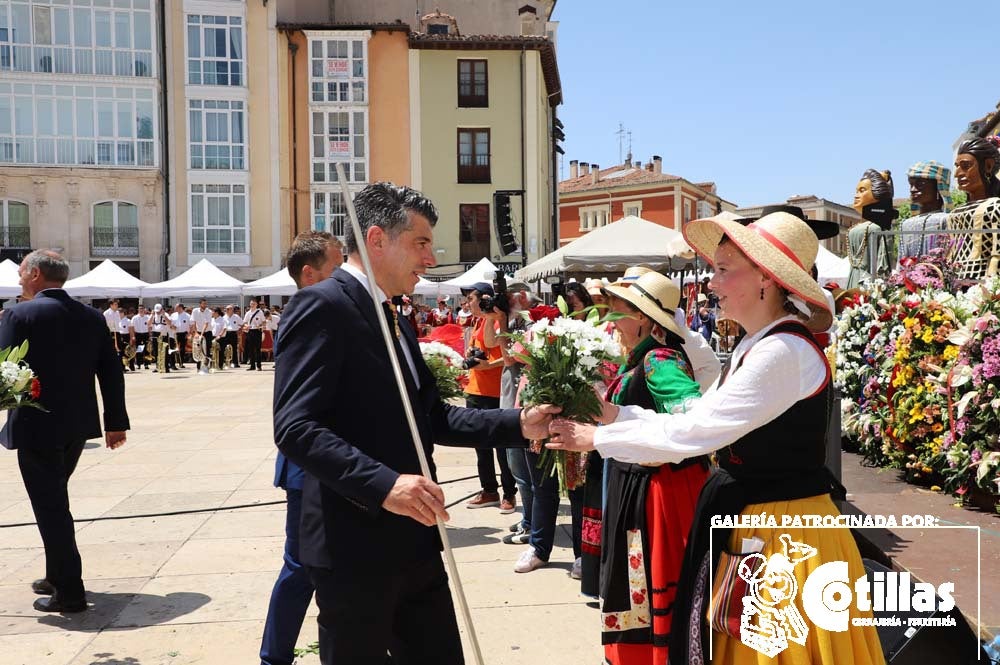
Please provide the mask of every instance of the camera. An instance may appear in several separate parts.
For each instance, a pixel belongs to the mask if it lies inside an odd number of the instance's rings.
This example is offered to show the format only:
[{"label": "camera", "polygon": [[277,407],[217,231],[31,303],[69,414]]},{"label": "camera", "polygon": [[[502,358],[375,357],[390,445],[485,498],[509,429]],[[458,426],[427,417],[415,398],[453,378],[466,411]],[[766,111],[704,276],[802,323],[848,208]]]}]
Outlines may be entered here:
[{"label": "camera", "polygon": [[463,362],[461,367],[465,370],[469,370],[478,364],[480,360],[483,361],[487,361],[487,355],[480,349],[474,348],[469,351],[467,358]]},{"label": "camera", "polygon": [[485,295],[480,295],[479,306],[485,312],[491,312],[495,310],[509,314],[510,310],[510,306],[506,280],[502,272],[497,271],[494,276],[492,283],[494,294],[493,296]]}]

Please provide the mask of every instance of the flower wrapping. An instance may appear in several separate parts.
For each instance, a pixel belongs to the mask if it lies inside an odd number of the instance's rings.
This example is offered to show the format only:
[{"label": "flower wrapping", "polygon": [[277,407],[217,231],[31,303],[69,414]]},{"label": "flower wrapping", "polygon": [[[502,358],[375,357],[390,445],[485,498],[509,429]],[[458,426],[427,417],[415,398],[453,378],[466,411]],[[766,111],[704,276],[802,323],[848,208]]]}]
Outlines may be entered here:
[{"label": "flower wrapping", "polygon": [[12,409],[20,407],[28,407],[45,410],[38,401],[41,396],[42,387],[40,382],[31,369],[23,360],[28,350],[29,342],[26,340],[18,347],[0,349],[0,409]]}]

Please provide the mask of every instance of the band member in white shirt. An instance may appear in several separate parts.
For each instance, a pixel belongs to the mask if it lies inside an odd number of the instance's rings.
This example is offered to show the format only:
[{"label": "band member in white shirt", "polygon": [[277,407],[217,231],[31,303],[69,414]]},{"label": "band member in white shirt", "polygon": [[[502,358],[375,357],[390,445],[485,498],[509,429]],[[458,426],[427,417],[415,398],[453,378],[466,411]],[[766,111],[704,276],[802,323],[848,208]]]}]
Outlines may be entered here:
[{"label": "band member in white shirt", "polygon": [[232,346],[232,368],[239,368],[239,357],[238,334],[243,325],[243,320],[239,315],[235,314],[233,305],[227,305],[225,309],[225,333],[220,350],[224,356],[226,346]]},{"label": "band member in white shirt", "polygon": [[[123,313],[120,312],[121,315],[119,320],[117,334],[117,342],[124,364],[124,352],[127,346],[134,343],[134,338],[131,327],[131,318],[127,312]],[[125,371],[135,371],[135,361],[134,357],[128,361],[128,366]]]},{"label": "band member in white shirt", "polygon": [[191,325],[191,317],[186,311],[183,304],[179,303],[175,306],[175,310],[171,317],[171,321],[173,325],[178,351],[178,363],[180,368],[184,369],[184,361],[187,348],[187,340]]},{"label": "band member in white shirt", "polygon": [[[166,342],[168,346],[168,352],[165,361],[165,372],[169,373],[170,370],[174,364],[172,356],[169,354],[171,323],[170,317],[163,310],[163,306],[158,303],[154,306],[152,315],[149,318],[149,325],[152,331],[152,340],[154,356],[159,353],[160,345],[161,341]],[[154,372],[159,371],[154,367]]]},{"label": "band member in white shirt", "polygon": [[115,348],[121,359],[123,348],[118,342],[118,329],[121,318],[121,314],[119,311],[119,301],[116,299],[111,300],[107,309],[103,313],[109,333],[114,341]]},{"label": "band member in white shirt", "polygon": [[246,334],[245,343],[245,359],[249,366],[248,371],[256,370],[262,371],[260,356],[263,330],[265,323],[265,315],[259,307],[256,298],[251,298],[249,308],[243,317],[243,327]]},{"label": "band member in white shirt", "polygon": [[[204,338],[204,347],[206,355],[211,354],[211,346],[214,336],[212,330],[212,311],[208,308],[206,299],[202,298],[199,302],[199,306],[191,311],[191,322],[194,334],[194,338],[193,343],[197,344],[199,335]],[[200,370],[201,363],[199,361],[196,368]]]},{"label": "band member in white shirt", "polygon": [[144,370],[149,368],[147,357],[147,353],[152,354],[152,350],[149,344],[149,313],[143,305],[139,305],[138,312],[131,320],[131,324],[133,335],[133,344],[136,350],[137,358],[138,363],[142,363]]}]

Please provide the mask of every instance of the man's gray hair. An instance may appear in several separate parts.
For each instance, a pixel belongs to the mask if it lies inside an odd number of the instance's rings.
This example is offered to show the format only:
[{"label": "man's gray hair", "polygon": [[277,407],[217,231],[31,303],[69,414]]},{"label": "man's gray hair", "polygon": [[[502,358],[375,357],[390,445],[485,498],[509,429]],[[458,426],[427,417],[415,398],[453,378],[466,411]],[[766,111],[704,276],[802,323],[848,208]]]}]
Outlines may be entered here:
[{"label": "man's gray hair", "polygon": [[69,264],[57,251],[46,249],[40,249],[32,252],[25,257],[24,264],[27,270],[38,269],[45,281],[61,285],[67,281],[69,273]]}]

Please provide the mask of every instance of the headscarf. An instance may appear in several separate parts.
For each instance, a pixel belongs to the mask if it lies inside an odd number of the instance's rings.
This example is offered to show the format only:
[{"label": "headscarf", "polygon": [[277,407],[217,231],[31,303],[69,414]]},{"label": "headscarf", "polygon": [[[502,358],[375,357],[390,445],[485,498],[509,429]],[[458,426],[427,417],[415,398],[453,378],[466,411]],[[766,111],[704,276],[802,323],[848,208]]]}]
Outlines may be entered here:
[{"label": "headscarf", "polygon": [[[916,178],[931,179],[936,181],[938,193],[943,202],[942,211],[946,212],[950,210],[951,204],[950,191],[951,173],[950,169],[934,160],[918,162],[911,166],[907,174],[908,178]],[[911,212],[918,212],[918,207],[911,204]]]}]

